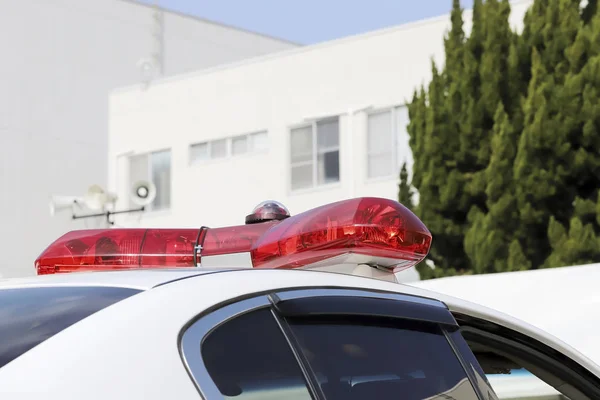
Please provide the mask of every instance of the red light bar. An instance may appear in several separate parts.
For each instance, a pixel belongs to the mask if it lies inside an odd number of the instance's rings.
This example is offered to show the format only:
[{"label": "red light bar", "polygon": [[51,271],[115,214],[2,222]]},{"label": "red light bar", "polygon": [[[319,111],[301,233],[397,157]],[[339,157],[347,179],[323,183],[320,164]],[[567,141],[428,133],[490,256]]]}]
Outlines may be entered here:
[{"label": "red light bar", "polygon": [[254,268],[297,268],[344,256],[359,255],[363,264],[373,264],[395,271],[415,265],[427,255],[431,242],[431,235],[425,226],[413,213],[397,202],[391,200],[375,198],[359,198],[326,205],[286,219],[224,228],[174,229],[118,229],[74,231],[66,234],[49,246],[36,261],[35,265],[39,275],[66,272],[93,270],[114,270],[139,268],[183,267],[200,265],[202,257],[250,252]]},{"label": "red light bar", "polygon": [[426,257],[431,244],[431,234],[422,222],[409,210],[399,203],[391,200],[376,198],[360,198],[334,203],[314,209],[287,219],[276,225],[258,240],[252,251],[253,266],[261,268],[296,268],[346,254],[364,255],[377,260],[377,265],[390,268],[395,272],[415,265]]},{"label": "red light bar", "polygon": [[194,266],[194,248],[199,233],[198,229],[110,229],[106,230],[85,230],[69,232],[61,237],[45,250],[35,263],[38,275],[89,270],[114,270],[147,267],[163,268],[167,266]]}]

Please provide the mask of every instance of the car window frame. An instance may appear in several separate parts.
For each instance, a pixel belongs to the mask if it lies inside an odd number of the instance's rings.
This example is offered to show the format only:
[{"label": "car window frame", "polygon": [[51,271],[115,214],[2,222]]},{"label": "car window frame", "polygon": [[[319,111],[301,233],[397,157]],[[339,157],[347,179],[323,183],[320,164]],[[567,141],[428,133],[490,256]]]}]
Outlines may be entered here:
[{"label": "car window frame", "polygon": [[[288,324],[278,310],[278,303],[291,300],[338,296],[368,299],[390,300],[422,306],[429,309],[436,307],[444,310],[451,315],[447,306],[441,301],[423,297],[364,289],[342,288],[323,288],[314,287],[306,288],[281,289],[239,298],[212,307],[189,322],[181,331],[179,337],[179,349],[181,357],[188,374],[202,398],[211,400],[224,398],[210,374],[201,354],[201,347],[205,338],[220,326],[242,315],[266,308],[270,309],[272,314],[287,342],[301,370],[310,395],[316,400],[324,400],[325,398],[312,368],[301,352]],[[486,399],[474,376],[467,367],[467,362],[449,333],[449,329],[458,330],[458,325],[452,316],[454,324],[449,324],[447,320],[441,319],[435,322],[426,316],[421,321],[428,323],[436,323],[442,331],[453,353],[459,362],[478,399],[482,400]],[[404,319],[420,320],[413,316],[404,316]],[[401,315],[389,316],[402,319]]]}]

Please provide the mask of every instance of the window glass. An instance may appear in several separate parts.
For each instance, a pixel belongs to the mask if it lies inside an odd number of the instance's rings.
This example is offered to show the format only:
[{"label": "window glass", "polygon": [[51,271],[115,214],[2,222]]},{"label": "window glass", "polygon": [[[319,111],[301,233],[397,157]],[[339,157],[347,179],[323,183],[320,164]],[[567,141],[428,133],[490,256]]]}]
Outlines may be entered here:
[{"label": "window glass", "polygon": [[202,161],[209,159],[209,146],[207,142],[203,142],[205,143],[200,143],[194,144],[190,146],[190,162]]},{"label": "window glass", "polygon": [[337,149],[339,146],[339,119],[336,118],[335,120],[329,120],[319,121],[317,124],[317,139],[318,147],[319,151],[327,150],[333,148]]},{"label": "window glass", "polygon": [[311,162],[313,158],[313,142],[312,129],[311,125],[306,127],[291,129],[291,159],[292,163],[305,162]]},{"label": "window glass", "polygon": [[340,177],[339,154],[339,118],[334,120],[326,120],[317,122],[317,145],[318,149],[317,166],[317,170],[318,184],[324,184],[338,182]]},{"label": "window glass", "polygon": [[394,169],[393,155],[390,152],[382,154],[368,154],[368,174],[369,178],[385,177],[390,175]]},{"label": "window glass", "polygon": [[168,151],[155,152],[151,154],[151,165],[152,181],[156,186],[156,197],[152,205],[152,209],[156,210],[161,209],[165,209],[170,207],[171,193],[171,153],[169,149]]},{"label": "window glass", "polygon": [[268,149],[268,136],[267,132],[256,132],[258,133],[254,133],[249,136],[250,140],[250,146],[251,151],[260,151]]},{"label": "window glass", "polygon": [[345,319],[340,318],[317,321],[290,321],[292,328],[304,354],[318,378],[321,387],[327,399],[420,399],[433,398],[463,400],[477,400],[477,396],[465,372],[447,340],[437,326],[394,320],[378,320],[375,325],[373,321]]},{"label": "window glass", "polygon": [[121,300],[140,292],[139,290],[123,288],[104,287],[30,287],[29,288],[7,289],[0,289],[0,368],[54,335],[88,316]]},{"label": "window glass", "polygon": [[413,160],[412,151],[409,144],[409,136],[407,128],[409,120],[408,110],[406,106],[400,106],[395,108],[395,117],[397,156],[396,164],[399,170],[403,163],[406,162],[409,174],[409,176],[412,176],[412,168]]},{"label": "window glass", "polygon": [[211,142],[210,148],[211,158],[222,158],[227,156],[227,139],[222,139],[218,140],[215,140]]},{"label": "window glass", "polygon": [[481,392],[486,395],[486,399],[493,400],[498,398],[491,387],[487,377],[476,358],[461,334],[459,329],[449,334],[452,340],[461,354],[467,366],[473,373],[476,379],[477,384],[480,388]]},{"label": "window glass", "polygon": [[[315,184],[325,184],[340,181],[339,136],[339,118],[319,121],[311,125],[291,130],[291,186],[292,190],[314,187]],[[313,148],[315,139],[317,150],[316,155]],[[316,175],[316,183],[314,178]]]},{"label": "window glass", "polygon": [[291,176],[292,190],[296,190],[300,189],[309,188],[313,186],[313,169],[312,163],[307,165],[300,165],[292,167]]},{"label": "window glass", "polygon": [[367,169],[369,178],[389,176],[395,173],[394,148],[395,144],[394,135],[392,113],[391,111],[368,114],[368,125],[367,138],[368,152]]},{"label": "window glass", "polygon": [[338,182],[340,178],[339,157],[339,150],[336,150],[319,154],[318,159],[318,171],[317,169],[318,183],[323,184]]},{"label": "window glass", "polygon": [[392,116],[390,110],[385,112],[381,112],[368,115],[368,150],[370,154],[392,153],[392,149],[390,146],[393,142]]},{"label": "window glass", "polygon": [[248,136],[240,136],[232,139],[232,154],[234,155],[238,155],[246,153],[248,150]]},{"label": "window glass", "polygon": [[268,309],[264,309],[242,315],[216,328],[202,343],[201,352],[206,367],[212,379],[225,398],[246,399],[280,399],[301,400],[312,399],[298,363],[279,327]]}]

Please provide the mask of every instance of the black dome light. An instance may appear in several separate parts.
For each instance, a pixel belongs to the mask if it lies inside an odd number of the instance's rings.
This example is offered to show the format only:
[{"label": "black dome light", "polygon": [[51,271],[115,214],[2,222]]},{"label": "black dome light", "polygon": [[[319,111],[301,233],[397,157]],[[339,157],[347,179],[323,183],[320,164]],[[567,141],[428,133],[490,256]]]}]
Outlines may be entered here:
[{"label": "black dome light", "polygon": [[252,224],[276,220],[282,220],[290,217],[290,213],[288,209],[282,204],[276,201],[272,200],[268,200],[261,203],[255,207],[252,213],[246,216],[245,221],[246,224]]}]

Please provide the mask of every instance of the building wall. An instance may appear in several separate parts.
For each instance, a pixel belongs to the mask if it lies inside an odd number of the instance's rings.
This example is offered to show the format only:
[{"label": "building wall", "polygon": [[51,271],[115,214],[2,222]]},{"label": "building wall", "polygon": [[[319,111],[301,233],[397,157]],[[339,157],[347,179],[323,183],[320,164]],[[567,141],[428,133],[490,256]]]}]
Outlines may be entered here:
[{"label": "building wall", "polygon": [[[295,214],[325,203],[358,196],[375,196],[397,198],[397,168],[390,176],[373,180],[367,179],[367,112],[401,105],[410,99],[415,88],[430,79],[431,59],[443,60],[443,35],[449,27],[449,16],[420,22],[355,37],[289,51],[255,60],[167,79],[145,92],[134,87],[117,90],[112,95],[110,105],[109,178],[112,188],[126,198],[129,183],[127,158],[117,156],[125,153],[138,154],[165,149],[172,150],[170,209],[119,219],[119,225],[158,227],[174,226],[189,227],[202,225],[219,226],[242,223],[255,204],[265,199],[281,200]],[[327,116],[339,116],[340,182],[308,190],[292,191],[290,187],[290,129],[309,120]],[[268,151],[190,164],[189,144],[253,132],[268,131]],[[519,28],[529,1],[513,2],[511,24]],[[399,133],[400,149],[397,165],[406,158],[410,163],[411,155],[406,134]],[[465,19],[470,22],[470,13],[465,13]]]},{"label": "building wall", "polygon": [[[130,1],[114,0],[0,0],[0,47],[2,54],[0,65],[0,214],[2,228],[0,232],[0,278],[33,273],[33,261],[48,244],[66,231],[87,226],[98,226],[98,221],[75,223],[70,220],[70,214],[51,218],[48,209],[49,195],[80,195],[93,183],[107,185],[108,95],[111,88],[140,83],[139,60],[150,56],[153,50],[153,9]],[[230,62],[294,47],[291,43],[167,12],[164,16],[164,73],[170,75]]]}]

